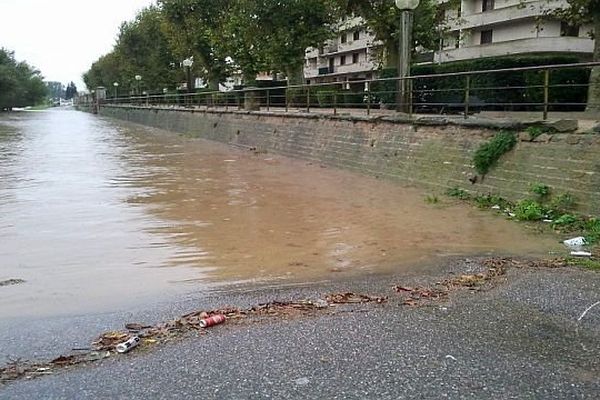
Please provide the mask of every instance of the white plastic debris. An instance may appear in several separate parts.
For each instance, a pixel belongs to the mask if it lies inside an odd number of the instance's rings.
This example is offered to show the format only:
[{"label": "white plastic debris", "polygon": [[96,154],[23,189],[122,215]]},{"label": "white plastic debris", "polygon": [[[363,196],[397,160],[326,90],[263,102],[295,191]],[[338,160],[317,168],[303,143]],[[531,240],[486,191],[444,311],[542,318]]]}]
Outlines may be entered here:
[{"label": "white plastic debris", "polygon": [[577,237],[563,241],[563,244],[572,250],[577,251],[581,250],[582,247],[585,246],[586,242],[585,238],[581,236]]},{"label": "white plastic debris", "polygon": [[501,208],[499,205],[495,205],[491,207],[491,209],[498,210],[502,209]]},{"label": "white plastic debris", "polygon": [[592,256],[591,252],[583,251],[571,251],[571,256],[580,257],[590,257]]},{"label": "white plastic debris", "polygon": [[116,351],[119,353],[125,353],[129,351],[135,347],[140,343],[140,339],[138,336],[134,336],[122,343],[121,343],[116,346]]}]

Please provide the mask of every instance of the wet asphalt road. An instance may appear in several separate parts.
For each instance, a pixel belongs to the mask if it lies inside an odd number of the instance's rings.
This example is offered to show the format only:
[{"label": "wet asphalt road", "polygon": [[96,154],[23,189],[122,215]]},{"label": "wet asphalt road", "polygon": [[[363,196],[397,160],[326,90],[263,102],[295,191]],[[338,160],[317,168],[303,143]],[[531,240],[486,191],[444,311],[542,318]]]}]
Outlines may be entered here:
[{"label": "wet asphalt road", "polygon": [[[262,301],[319,296],[333,291],[346,290],[390,295],[390,302],[384,305],[359,305],[340,307],[330,313],[288,320],[278,319],[244,325],[226,324],[212,329],[204,336],[190,335],[147,351],[140,351],[42,378],[15,382],[0,388],[0,399],[94,399],[98,398],[133,399],[166,398],[300,399],[497,398],[573,399],[598,398],[600,381],[600,307],[594,308],[577,324],[577,319],[586,308],[600,299],[600,274],[576,269],[513,270],[494,288],[482,293],[463,291],[452,296],[449,301],[416,308],[401,306],[390,286],[395,283],[416,284],[438,280],[437,276],[369,277],[362,280],[253,291],[234,291],[193,299],[153,312],[97,316],[103,329],[112,317],[115,329],[121,321],[159,320],[171,311],[171,317],[194,308],[228,304],[243,306]],[[18,352],[18,343],[42,334],[23,321],[12,328],[12,342]],[[476,264],[456,264],[446,266],[446,272],[476,270]],[[79,340],[85,342],[87,333],[94,329],[93,317],[87,316],[86,328],[79,332]],[[77,329],[73,327],[64,335],[71,340],[77,337]],[[66,346],[65,342],[57,338],[53,350]]]}]

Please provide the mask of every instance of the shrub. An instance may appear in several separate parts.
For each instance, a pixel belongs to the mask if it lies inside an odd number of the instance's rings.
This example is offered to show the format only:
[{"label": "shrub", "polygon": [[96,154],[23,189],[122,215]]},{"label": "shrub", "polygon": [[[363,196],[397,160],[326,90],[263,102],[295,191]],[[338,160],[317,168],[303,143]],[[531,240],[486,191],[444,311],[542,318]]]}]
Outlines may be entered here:
[{"label": "shrub", "polygon": [[516,145],[517,141],[516,135],[512,132],[502,131],[497,134],[488,142],[481,145],[474,154],[473,161],[476,169],[479,174],[484,175],[488,173],[502,155],[510,151]]},{"label": "shrub", "polygon": [[530,191],[534,194],[540,199],[544,199],[548,197],[550,193],[551,190],[549,186],[541,183],[535,183],[530,186]]},{"label": "shrub", "polygon": [[546,211],[542,205],[535,201],[530,199],[526,199],[518,202],[515,207],[514,212],[517,219],[527,221],[535,221],[543,219]]}]

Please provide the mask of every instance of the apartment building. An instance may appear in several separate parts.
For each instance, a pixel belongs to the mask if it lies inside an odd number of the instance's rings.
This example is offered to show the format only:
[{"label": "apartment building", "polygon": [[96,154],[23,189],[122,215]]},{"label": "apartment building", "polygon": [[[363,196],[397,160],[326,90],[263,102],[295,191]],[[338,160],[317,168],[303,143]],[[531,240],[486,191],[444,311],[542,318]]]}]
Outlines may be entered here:
[{"label": "apartment building", "polygon": [[352,17],[341,21],[337,28],[338,34],[336,38],[329,40],[320,48],[307,48],[305,55],[305,62],[304,75],[307,83],[316,83],[370,79],[373,75],[378,66],[373,53],[377,50],[378,45],[362,19],[358,17]]},{"label": "apartment building", "polygon": [[445,11],[446,23],[440,47],[435,53],[434,62],[447,62],[487,57],[526,54],[558,53],[578,55],[584,59],[591,57],[593,50],[593,40],[589,37],[592,26],[572,26],[562,21],[542,18],[548,9],[566,5],[567,1],[561,0],[550,1],[546,0],[462,0],[460,4],[452,6],[445,0],[441,4],[447,4]]},{"label": "apartment building", "polygon": [[[426,53],[421,61],[440,63],[498,56],[544,54],[570,54],[579,56],[584,60],[592,57],[594,43],[589,34],[591,26],[571,26],[562,21],[545,18],[541,18],[549,7],[556,7],[567,4],[564,0],[463,0],[459,3],[446,0],[437,0],[444,8],[445,23],[437,29],[440,33],[439,47]],[[341,21],[338,27],[339,35],[320,48],[310,48],[306,50],[304,72],[307,83],[311,83],[358,80],[371,78],[378,67],[375,56],[380,45],[375,40],[362,19],[357,16]]]}]

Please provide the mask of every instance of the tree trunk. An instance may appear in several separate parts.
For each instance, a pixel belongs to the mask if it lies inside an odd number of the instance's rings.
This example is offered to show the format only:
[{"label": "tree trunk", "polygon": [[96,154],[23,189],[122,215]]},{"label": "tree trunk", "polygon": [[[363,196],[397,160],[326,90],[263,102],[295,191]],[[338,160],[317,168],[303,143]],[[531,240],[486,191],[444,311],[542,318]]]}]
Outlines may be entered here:
[{"label": "tree trunk", "polygon": [[[589,83],[587,106],[586,111],[592,111],[596,112],[600,111],[600,66],[592,67]],[[593,23],[595,42],[594,46],[593,61],[600,61],[600,12],[596,12],[594,16]]]},{"label": "tree trunk", "polygon": [[304,84],[304,77],[302,64],[298,65],[300,66],[292,66],[288,68],[286,72],[287,74],[288,81],[288,85],[300,85]]},{"label": "tree trunk", "polygon": [[209,76],[208,83],[208,88],[212,91],[218,91],[219,89],[219,85],[220,81],[219,77],[215,76]]},{"label": "tree trunk", "polygon": [[398,42],[394,40],[390,40],[385,43],[385,64],[386,68],[394,69],[398,69],[398,63],[399,51]]}]

